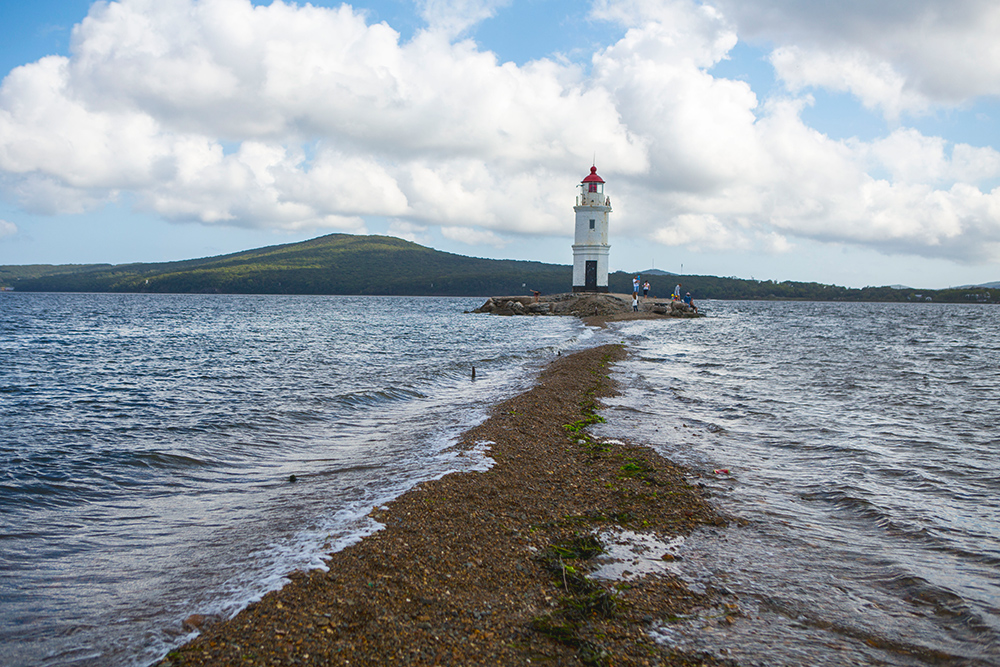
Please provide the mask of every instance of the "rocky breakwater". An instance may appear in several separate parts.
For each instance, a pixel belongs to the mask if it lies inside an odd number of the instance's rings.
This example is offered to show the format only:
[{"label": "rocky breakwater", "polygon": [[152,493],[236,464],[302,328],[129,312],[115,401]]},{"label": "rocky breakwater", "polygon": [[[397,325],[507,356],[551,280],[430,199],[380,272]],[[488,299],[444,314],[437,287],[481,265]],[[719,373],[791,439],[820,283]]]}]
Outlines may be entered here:
[{"label": "rocky breakwater", "polygon": [[682,302],[668,299],[640,298],[637,312],[632,310],[632,297],[626,294],[604,293],[563,293],[536,297],[524,296],[491,297],[481,306],[472,312],[507,316],[524,315],[569,315],[583,318],[626,319],[644,319],[654,317],[691,318],[704,316],[694,308]]}]

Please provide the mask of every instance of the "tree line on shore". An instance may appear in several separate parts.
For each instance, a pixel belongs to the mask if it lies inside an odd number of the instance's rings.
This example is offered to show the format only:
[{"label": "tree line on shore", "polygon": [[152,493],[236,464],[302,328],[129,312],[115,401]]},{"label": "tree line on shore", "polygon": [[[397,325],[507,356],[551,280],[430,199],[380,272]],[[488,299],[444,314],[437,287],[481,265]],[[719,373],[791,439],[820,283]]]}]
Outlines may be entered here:
[{"label": "tree line on shore", "polygon": [[[0,286],[28,292],[114,292],[443,296],[484,296],[564,293],[571,290],[573,267],[539,262],[475,258],[439,251],[393,237],[331,234],[304,242],[267,247],[223,256],[164,263],[0,266]],[[936,290],[884,287],[849,288],[817,283],[761,281],[727,277],[688,275],[652,275],[642,278],[651,284],[650,296],[668,297],[678,282],[697,299],[938,302],[994,303],[1000,291],[982,287]],[[617,272],[608,277],[611,292],[631,293],[633,273]]]}]

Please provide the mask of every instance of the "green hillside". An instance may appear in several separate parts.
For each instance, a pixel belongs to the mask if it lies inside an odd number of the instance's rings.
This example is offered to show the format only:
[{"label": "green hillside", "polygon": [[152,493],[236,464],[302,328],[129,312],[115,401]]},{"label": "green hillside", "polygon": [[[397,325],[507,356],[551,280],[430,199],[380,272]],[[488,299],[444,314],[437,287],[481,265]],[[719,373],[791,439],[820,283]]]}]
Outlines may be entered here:
[{"label": "green hillside", "polygon": [[[54,266],[50,272],[36,271],[34,275],[14,276],[6,282],[20,291],[199,293],[436,295],[443,296],[474,296],[496,294],[523,294],[534,288],[547,293],[567,291],[571,283],[572,267],[537,262],[479,259],[438,251],[401,239],[391,237],[332,234],[303,242],[267,247],[223,256],[167,263],[85,266],[73,271]],[[6,278],[3,270],[19,267],[1,267],[0,279]]]},{"label": "green hillside", "polygon": [[[16,291],[302,294],[466,296],[524,295],[535,289],[545,294],[571,291],[572,273],[571,266],[522,261],[473,258],[435,250],[393,237],[332,234],[303,242],[273,246],[226,255],[178,262],[116,265],[0,266],[0,286],[13,287]],[[935,290],[883,287],[849,288],[815,283],[762,281],[694,275],[645,275],[652,287],[650,296],[667,297],[678,282],[697,299],[940,302],[993,303],[1000,300],[1000,290],[978,287]],[[630,293],[632,274],[619,272],[609,275],[609,286],[612,292]]]},{"label": "green hillside", "polygon": [[81,265],[72,264],[68,265],[0,265],[0,286],[10,286],[16,281],[25,279],[62,274],[68,274],[110,268],[110,264],[101,264]]},{"label": "green hillside", "polygon": [[[642,277],[651,284],[650,294],[658,297],[669,296],[678,282],[682,285],[682,291],[691,293],[695,299],[762,300],[851,301],[884,302],[908,302],[995,303],[1000,301],[1000,290],[977,287],[972,287],[938,290],[924,290],[909,288],[898,289],[886,286],[878,287],[850,288],[817,283],[762,281],[694,275],[675,275],[667,276],[651,275]],[[631,293],[633,275],[619,272],[609,276],[609,286],[612,291]]]}]

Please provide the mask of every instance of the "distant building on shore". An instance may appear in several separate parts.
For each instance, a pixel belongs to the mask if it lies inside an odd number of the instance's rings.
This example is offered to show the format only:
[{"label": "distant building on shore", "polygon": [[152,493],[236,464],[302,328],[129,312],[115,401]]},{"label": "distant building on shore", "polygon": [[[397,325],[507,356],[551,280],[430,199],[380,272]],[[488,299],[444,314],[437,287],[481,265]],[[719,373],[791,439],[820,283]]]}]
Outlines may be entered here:
[{"label": "distant building on shore", "polygon": [[604,194],[604,181],[597,173],[596,166],[592,166],[589,174],[580,184],[580,193],[576,198],[574,209],[576,216],[573,250],[574,259],[573,270],[573,292],[608,292],[608,260],[610,247],[608,243],[608,223],[611,210],[610,198]]}]

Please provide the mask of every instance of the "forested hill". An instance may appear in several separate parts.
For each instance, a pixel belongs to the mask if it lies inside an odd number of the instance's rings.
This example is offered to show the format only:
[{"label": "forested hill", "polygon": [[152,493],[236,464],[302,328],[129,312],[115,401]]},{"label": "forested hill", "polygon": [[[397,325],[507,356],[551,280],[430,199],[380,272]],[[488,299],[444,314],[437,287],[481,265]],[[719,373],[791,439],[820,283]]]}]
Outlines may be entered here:
[{"label": "forested hill", "polygon": [[[273,246],[221,256],[175,262],[118,265],[0,266],[0,285],[20,291],[300,294],[470,296],[526,295],[535,289],[545,294],[571,292],[572,270],[571,266],[524,261],[480,259],[443,252],[393,237],[332,234],[303,242]],[[939,290],[881,287],[854,289],[816,283],[760,281],[707,276],[646,275],[652,287],[650,296],[667,297],[678,282],[697,299],[813,300],[818,301],[919,301],[992,303],[1000,300],[1000,290],[977,287]],[[630,293],[632,274],[618,272],[608,276],[611,292]]]},{"label": "forested hill", "polygon": [[439,251],[393,237],[332,234],[303,242],[273,246],[215,257],[165,263],[60,267],[0,267],[0,282],[21,291],[302,294],[461,295],[522,294],[533,288],[548,293],[569,291],[573,274],[570,266],[523,261],[478,259]]}]

